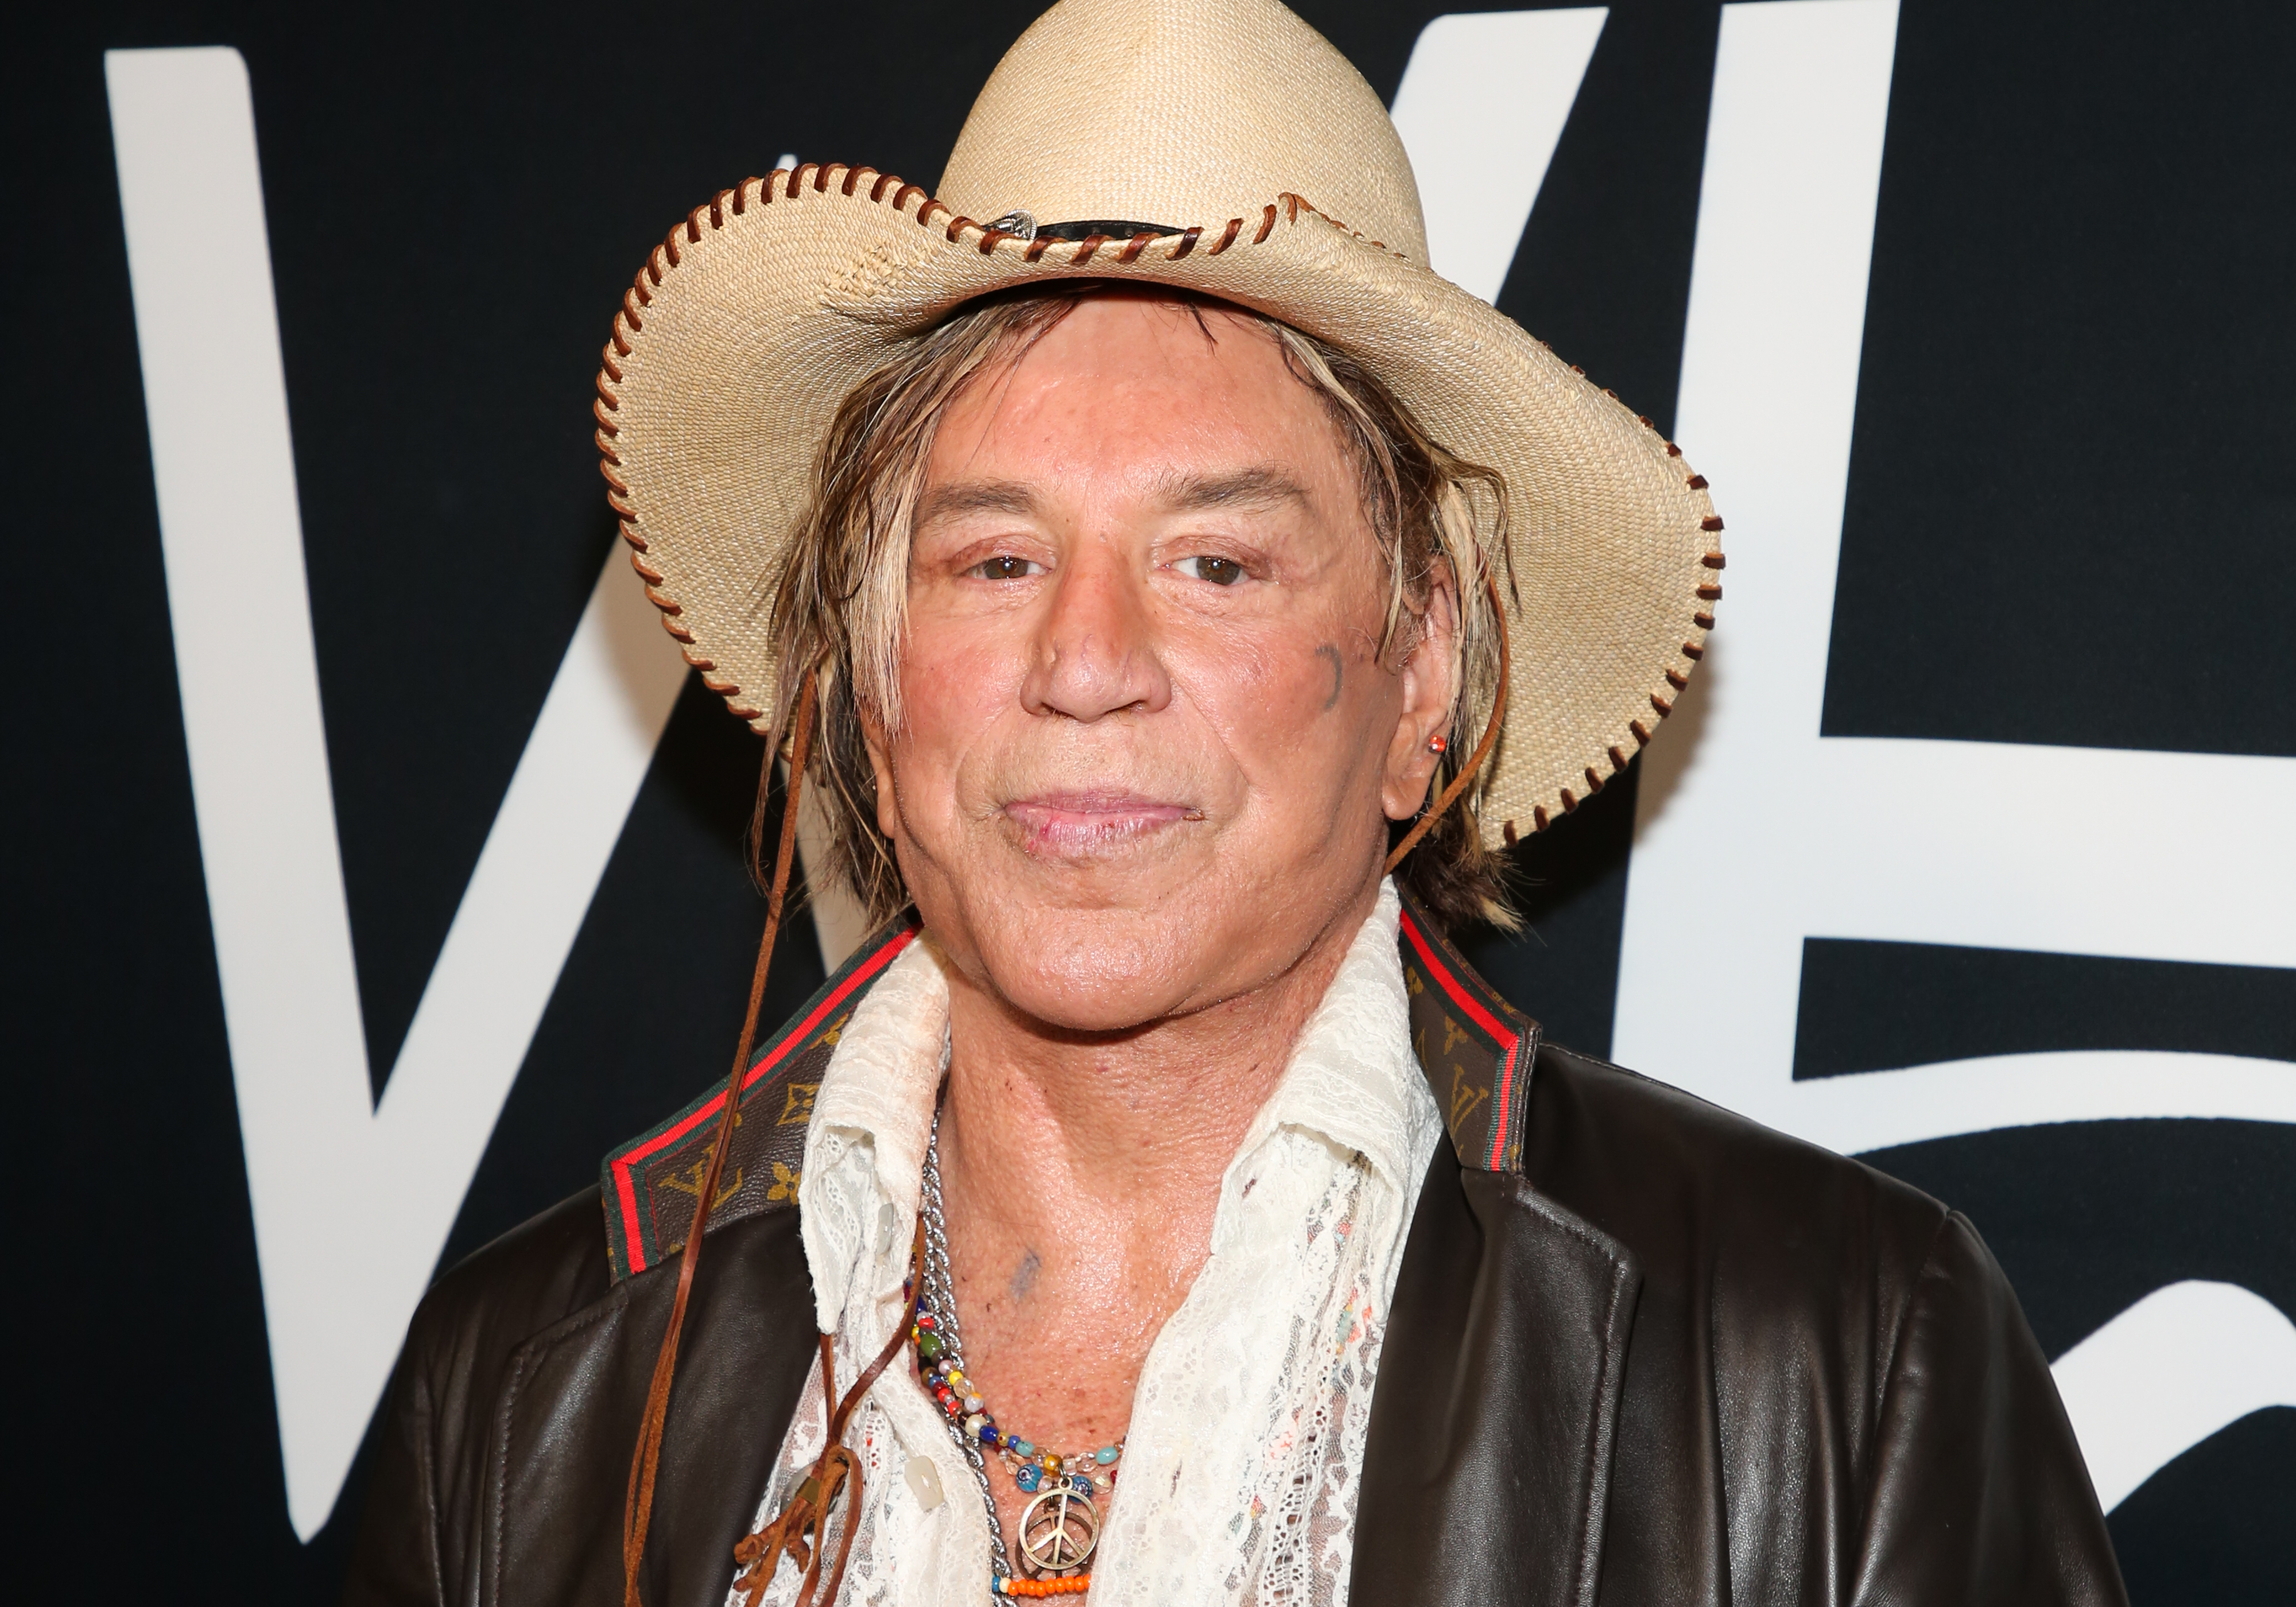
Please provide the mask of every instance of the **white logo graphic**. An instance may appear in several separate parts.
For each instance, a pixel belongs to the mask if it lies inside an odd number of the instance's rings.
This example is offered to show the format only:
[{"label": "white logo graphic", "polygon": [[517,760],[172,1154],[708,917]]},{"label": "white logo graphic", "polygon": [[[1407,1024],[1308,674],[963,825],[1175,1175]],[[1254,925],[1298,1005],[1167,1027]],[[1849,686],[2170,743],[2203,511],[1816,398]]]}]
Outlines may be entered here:
[{"label": "white logo graphic", "polygon": [[[1790,1086],[1795,978],[1802,932],[2296,964],[2296,935],[2264,922],[2296,890],[2295,853],[2262,827],[2296,816],[2296,787],[2278,761],[2028,750],[1952,743],[1821,742],[1815,737],[1896,8],[1886,0],[1797,0],[1725,9],[1678,430],[1733,519],[1731,601],[1717,650],[1646,766],[1619,1011],[1621,1056],[1784,1127],[1854,1150],[1940,1132],[2105,1113],[2295,1117],[2280,1068],[2152,1056],[2119,1101],[2013,1069],[1927,1070],[1898,1104]],[[501,807],[379,1105],[372,1098],[329,783],[250,99],[235,50],[109,52],[106,64],[192,778],[246,1156],[293,1527],[307,1539],[325,1521],[684,679],[684,667],[615,553],[605,565]],[[1418,168],[1435,263],[1486,299],[1496,299],[1606,14],[1596,9],[1439,18],[1421,35],[1395,112]],[[2245,1409],[2296,1398],[2296,1332],[2264,1301],[2219,1285],[2183,1284],[2132,1308],[2059,1365],[2086,1447],[2116,1489]],[[2184,796],[2200,776],[2224,823],[2194,863],[2131,865],[2159,846],[2104,812]],[[2174,1407],[2152,1430],[2116,1439],[2116,1390],[2192,1367],[2197,1344],[2232,1383]],[[1689,947],[1706,967],[1686,1013],[1678,956]],[[1883,753],[1859,770],[1818,754]]]},{"label": "white logo graphic", "polygon": [[2102,1505],[2110,1512],[2177,1454],[2251,1412],[2296,1402],[2296,1328],[2274,1305],[2251,1291],[2223,1283],[2188,1281],[2167,1286],[2141,1300],[2062,1356],[2052,1369]]},{"label": "white logo graphic", "polygon": [[1606,8],[1448,15],[1429,22],[1417,39],[1392,106],[1392,117],[1411,159],[1422,201],[1431,265],[1455,283],[1488,301],[1496,301],[1606,18]]},{"label": "white logo graphic", "polygon": [[306,1539],[325,1521],[683,682],[685,668],[615,553],[585,611],[482,851],[379,1104],[373,1100],[326,759],[283,371],[246,69],[234,49],[109,52],[106,65],[190,769],[250,1185],[291,1521]]},{"label": "white logo graphic", "polygon": [[[1613,1046],[1622,1062],[1847,1153],[1999,1127],[2105,1118],[2218,1117],[2296,1122],[2296,1064],[2221,1055],[2103,1051],[2021,1054],[1796,1083],[1791,1078],[1803,938],[1878,939],[2144,958],[2296,966],[2296,760],[1818,735],[1897,15],[1896,0],[1789,0],[1725,6],[1711,101],[1677,430],[1729,521],[1727,594],[1703,667],[1643,763]],[[2222,1403],[2296,1404],[2296,1327],[2263,1300],[2241,1308],[2236,1343],[2226,1300],[2187,1298],[2181,1284],[2135,1307],[2065,1357],[2067,1403],[2110,1505],[2177,1452],[2223,1426]],[[2170,812],[2205,800],[2206,830],[2164,832]],[[2162,1384],[2217,1372],[2210,1390]]]}]

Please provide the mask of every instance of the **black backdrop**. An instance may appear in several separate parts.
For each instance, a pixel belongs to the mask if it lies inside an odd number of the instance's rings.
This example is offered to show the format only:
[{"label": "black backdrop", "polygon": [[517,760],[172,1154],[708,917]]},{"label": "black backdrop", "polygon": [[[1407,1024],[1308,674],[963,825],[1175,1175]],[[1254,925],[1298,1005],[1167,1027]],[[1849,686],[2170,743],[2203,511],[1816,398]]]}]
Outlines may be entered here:
[{"label": "black backdrop", "polygon": [[[307,1546],[288,1525],[247,1192],[179,710],[102,65],[107,47],[234,45],[253,85],[336,808],[372,1064],[390,1067],[611,534],[590,446],[589,381],[619,289],[672,217],[785,151],[931,177],[981,80],[1035,4],[281,7],[103,2],[7,23],[8,456],[18,601],[7,623],[6,1049],[27,1231],[15,1236],[14,1525],[34,1585],[331,1600],[365,1480],[356,1469],[331,1523]],[[2286,667],[2296,593],[2289,371],[2296,351],[2296,31],[2274,4],[1906,4],[1900,20],[1836,614],[1870,649],[1829,671],[1825,732],[2296,756]],[[448,1260],[593,1178],[598,1155],[710,1079],[733,1035],[759,909],[736,855],[758,746],[688,684],[452,1234]],[[2180,1277],[2235,1282],[2296,1315],[2296,1127],[2232,1121],[2128,1121],[2023,1128],[1908,1146],[1871,1159],[1971,1211],[2011,1275],[2052,1357],[2144,1291]],[[1698,0],[1615,3],[1499,305],[1670,430],[1719,8]],[[1798,1074],[2078,1041],[2296,1057],[2290,972],[1841,947],[1808,959]],[[2257,1412],[2164,1467],[2111,1519],[2137,1603],[2296,1601],[2296,1409]],[[1478,957],[1560,1041],[1609,1045],[1634,789],[1617,785],[1519,853],[1537,932]],[[1390,96],[1431,5],[1300,6]],[[809,991],[821,968],[801,930],[777,965],[768,1016]],[[2185,814],[2146,808],[2131,832],[2191,831]]]}]

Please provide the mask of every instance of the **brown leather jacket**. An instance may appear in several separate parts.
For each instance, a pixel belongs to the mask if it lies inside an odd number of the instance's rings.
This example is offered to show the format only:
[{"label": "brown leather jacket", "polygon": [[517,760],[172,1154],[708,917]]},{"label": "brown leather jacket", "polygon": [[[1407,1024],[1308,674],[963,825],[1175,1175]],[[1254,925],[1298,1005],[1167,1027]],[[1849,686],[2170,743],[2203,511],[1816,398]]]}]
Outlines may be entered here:
[{"label": "brown leather jacket", "polygon": [[[1496,997],[1415,912],[1406,911],[1402,941],[1420,1059],[1451,1126],[1423,1185],[1377,1378],[1357,1521],[1351,1594],[1358,1604],[1609,1604],[2125,1603],[2103,1521],[2046,1364],[1998,1268],[1968,1221],[1907,1186],[1621,1070],[1539,1042],[1537,1026]],[[676,1277],[674,1254],[718,1105],[702,1100],[608,1159],[603,1196],[586,1193],[519,1227],[443,1276],[417,1313],[395,1382],[347,1599],[354,1604],[619,1603],[619,1533],[631,1452]],[[719,1607],[815,1351],[813,1304],[792,1197],[811,1097],[847,1012],[912,933],[898,929],[874,939],[758,1055],[685,1331],[641,1587],[647,1607]]]}]

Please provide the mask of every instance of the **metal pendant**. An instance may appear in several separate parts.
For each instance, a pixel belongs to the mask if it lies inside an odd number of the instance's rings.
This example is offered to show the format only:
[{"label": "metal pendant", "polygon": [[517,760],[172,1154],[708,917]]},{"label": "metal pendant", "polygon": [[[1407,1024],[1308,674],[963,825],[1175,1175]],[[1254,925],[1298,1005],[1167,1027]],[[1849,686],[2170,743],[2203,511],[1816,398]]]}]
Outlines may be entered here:
[{"label": "metal pendant", "polygon": [[1068,1572],[1081,1567],[1094,1554],[1102,1521],[1094,1500],[1064,1481],[1034,1497],[1024,1509],[1019,1527],[1019,1544],[1025,1564],[1038,1576]]}]

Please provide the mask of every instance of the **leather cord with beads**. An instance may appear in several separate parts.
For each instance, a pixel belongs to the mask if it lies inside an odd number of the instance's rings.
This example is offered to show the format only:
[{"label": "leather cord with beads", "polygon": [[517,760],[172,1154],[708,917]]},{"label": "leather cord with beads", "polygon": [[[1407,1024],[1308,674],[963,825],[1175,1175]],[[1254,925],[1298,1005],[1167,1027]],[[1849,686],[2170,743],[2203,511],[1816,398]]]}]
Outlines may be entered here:
[{"label": "leather cord with beads", "polygon": [[[767,917],[742,1026],[707,1169],[681,1256],[676,1290],[654,1371],[629,1473],[623,1529],[624,1607],[643,1607],[637,1578],[651,1518],[666,1419],[680,1341],[709,1218],[738,1119],[742,1079],[753,1048],[769,964],[783,915],[796,846],[800,794],[811,749],[818,690],[818,673],[809,670],[800,692],[794,716],[790,769]],[[769,747],[765,760],[769,781],[774,755]],[[824,1363],[828,1364],[828,1340],[824,1337]],[[824,1395],[833,1389],[833,1376]]]},{"label": "leather cord with beads", "polygon": [[[865,1484],[859,1461],[842,1441],[851,1416],[867,1392],[906,1342],[906,1324],[897,1324],[891,1338],[832,1412],[829,1408],[835,1383],[832,1339],[826,1332],[818,1336],[826,1423],[824,1449],[780,1513],[736,1544],[734,1555],[739,1571],[735,1587],[744,1607],[757,1607],[784,1554],[792,1556],[805,1573],[795,1607],[836,1603],[857,1533]],[[817,1595],[824,1556],[824,1526],[840,1493],[846,1495],[848,1514],[825,1593]],[[912,1261],[922,1257],[922,1223],[919,1225]]]}]

